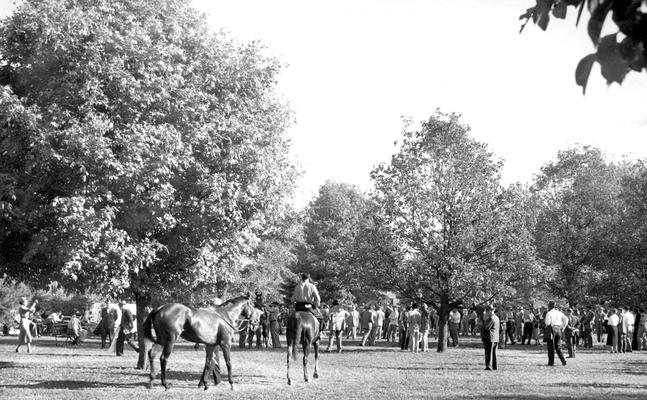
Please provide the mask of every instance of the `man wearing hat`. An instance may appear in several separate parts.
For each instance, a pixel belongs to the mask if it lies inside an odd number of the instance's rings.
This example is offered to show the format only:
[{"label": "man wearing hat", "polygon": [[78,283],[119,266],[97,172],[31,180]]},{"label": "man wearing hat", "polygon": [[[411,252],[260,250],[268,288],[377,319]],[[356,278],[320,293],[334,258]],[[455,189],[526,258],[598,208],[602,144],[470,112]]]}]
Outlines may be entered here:
[{"label": "man wearing hat", "polygon": [[485,306],[485,312],[483,329],[481,333],[485,351],[485,370],[497,370],[497,366],[496,351],[499,340],[500,330],[500,321],[495,313],[492,305]]},{"label": "man wearing hat", "polygon": [[120,326],[116,342],[116,356],[123,356],[123,352],[124,342],[127,341],[130,346],[137,352],[139,352],[139,348],[133,341],[132,336],[135,329],[135,320],[130,310],[124,307],[127,303],[124,301],[119,302],[119,307],[122,313]]},{"label": "man wearing hat", "polygon": [[568,324],[568,318],[560,311],[556,307],[554,302],[550,301],[548,304],[548,311],[545,317],[545,339],[547,339],[548,357],[548,366],[554,366],[554,355],[557,354],[564,367],[566,365],[566,361],[560,347],[561,338],[563,330]]},{"label": "man wearing hat", "polygon": [[269,318],[268,316],[270,327],[270,331],[272,340],[272,344],[273,348],[280,348],[281,346],[280,338],[279,333],[279,326],[280,304],[275,301],[270,304],[268,309],[269,313]]}]

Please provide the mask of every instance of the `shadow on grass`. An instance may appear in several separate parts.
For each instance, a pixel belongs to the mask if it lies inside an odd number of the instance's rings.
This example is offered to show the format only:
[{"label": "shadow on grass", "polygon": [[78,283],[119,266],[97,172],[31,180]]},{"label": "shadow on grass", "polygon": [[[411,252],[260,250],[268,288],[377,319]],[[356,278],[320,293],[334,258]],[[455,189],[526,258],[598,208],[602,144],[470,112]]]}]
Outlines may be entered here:
[{"label": "shadow on grass", "polygon": [[11,389],[27,389],[31,390],[46,389],[55,389],[78,390],[92,389],[111,388],[131,388],[148,387],[148,381],[139,383],[99,382],[64,380],[46,380],[31,384],[6,384],[0,385],[0,388]]},{"label": "shadow on grass", "polygon": [[[606,398],[603,396],[585,395],[562,396],[551,394],[542,395],[536,394],[512,394],[508,395],[504,394],[500,394],[496,395],[479,397],[483,400],[499,400],[503,399],[526,400],[554,400],[595,399]],[[645,400],[645,394],[613,394],[612,398],[615,400]]]}]

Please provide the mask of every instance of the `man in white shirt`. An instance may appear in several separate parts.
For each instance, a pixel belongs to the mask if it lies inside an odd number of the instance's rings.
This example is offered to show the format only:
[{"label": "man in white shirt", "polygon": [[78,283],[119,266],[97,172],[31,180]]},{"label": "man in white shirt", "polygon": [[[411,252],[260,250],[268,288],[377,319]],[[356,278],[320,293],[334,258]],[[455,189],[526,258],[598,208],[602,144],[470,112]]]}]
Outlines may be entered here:
[{"label": "man in white shirt", "polygon": [[552,301],[548,303],[548,311],[545,318],[545,325],[550,334],[550,338],[547,342],[548,352],[548,366],[554,366],[554,355],[557,354],[564,367],[566,365],[566,361],[560,347],[561,338],[563,330],[568,324],[568,319],[562,312],[555,308],[555,303]]},{"label": "man in white shirt", "polygon": [[352,335],[352,340],[356,340],[356,336],[357,330],[359,326],[359,313],[356,309],[356,305],[352,303],[351,310],[347,318],[348,333],[345,339],[349,339]]},{"label": "man in white shirt", "polygon": [[317,289],[315,285],[309,281],[309,274],[305,273],[301,273],[301,282],[298,283],[295,288],[291,299],[295,304],[295,311],[307,311],[313,314],[319,323],[320,333],[323,326],[323,316],[319,309],[320,305],[320,297]]},{"label": "man in white shirt", "polygon": [[635,322],[635,318],[628,306],[624,306],[626,307],[622,307],[623,313],[623,323],[627,322],[626,323],[626,330],[624,333],[626,334],[624,348],[623,348],[625,352],[632,352],[632,344],[634,329]]}]

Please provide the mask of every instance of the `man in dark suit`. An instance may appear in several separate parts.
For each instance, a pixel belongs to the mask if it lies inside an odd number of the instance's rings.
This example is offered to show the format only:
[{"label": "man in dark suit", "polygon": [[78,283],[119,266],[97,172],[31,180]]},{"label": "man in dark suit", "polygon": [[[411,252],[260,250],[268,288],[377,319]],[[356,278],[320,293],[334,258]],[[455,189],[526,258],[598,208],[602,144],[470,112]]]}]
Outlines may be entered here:
[{"label": "man in dark suit", "polygon": [[132,313],[126,308],[123,306],[127,303],[123,300],[119,305],[122,312],[121,321],[117,338],[116,343],[116,356],[122,356],[123,352],[124,342],[127,341],[130,346],[137,352],[139,352],[138,346],[134,343],[133,338],[133,333],[135,329],[135,325],[136,321]]},{"label": "man in dark suit", "polygon": [[482,339],[485,350],[485,363],[486,367],[485,370],[496,370],[497,368],[496,350],[498,345],[500,332],[500,320],[494,312],[494,308],[490,305],[485,307],[485,319],[482,332]]}]

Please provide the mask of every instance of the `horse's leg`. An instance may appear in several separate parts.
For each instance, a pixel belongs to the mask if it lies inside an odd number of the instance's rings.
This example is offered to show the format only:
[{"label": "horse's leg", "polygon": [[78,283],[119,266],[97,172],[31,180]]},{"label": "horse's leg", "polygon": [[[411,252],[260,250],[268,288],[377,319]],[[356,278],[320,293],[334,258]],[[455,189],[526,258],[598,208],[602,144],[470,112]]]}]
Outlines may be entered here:
[{"label": "horse's leg", "polygon": [[214,385],[217,385],[222,381],[221,372],[219,365],[219,359],[218,348],[214,346],[214,353],[211,362],[212,362],[211,366],[212,376],[214,380]]},{"label": "horse's leg", "polygon": [[309,338],[307,334],[304,334],[303,343],[302,341],[304,354],[303,359],[303,366],[304,378],[305,382],[309,382],[308,369],[307,370],[308,359],[310,351],[310,347],[311,343],[310,342],[311,338]]},{"label": "horse's leg", "polygon": [[149,387],[152,388],[153,386],[153,382],[155,378],[154,361],[154,360],[157,355],[157,351],[160,347],[159,345],[154,343],[148,351],[147,353],[149,361],[150,370],[149,377],[150,382],[149,383]]},{"label": "horse's leg", "polygon": [[211,370],[212,366],[211,362],[213,357],[213,353],[214,345],[207,344],[205,352],[205,363],[202,375],[200,380],[198,384],[198,388],[204,385],[204,390],[208,390],[208,386],[206,380],[206,376],[209,370]]},{"label": "horse's leg", "polygon": [[232,375],[232,370],[230,356],[230,345],[227,341],[226,345],[225,343],[221,344],[221,347],[227,368],[228,374],[228,381],[230,385],[231,390],[234,390]]},{"label": "horse's leg", "polygon": [[313,378],[319,378],[318,370],[318,366],[319,346],[320,342],[321,341],[317,340],[312,345],[314,349],[314,371]]},{"label": "horse's leg", "polygon": [[292,349],[290,338],[288,336],[287,341],[287,381],[288,385],[291,385],[290,370],[290,361]]},{"label": "horse's leg", "polygon": [[176,338],[169,338],[168,342],[164,345],[161,357],[160,356],[161,374],[161,378],[162,384],[167,391],[170,386],[166,379],[166,365],[174,346]]}]

